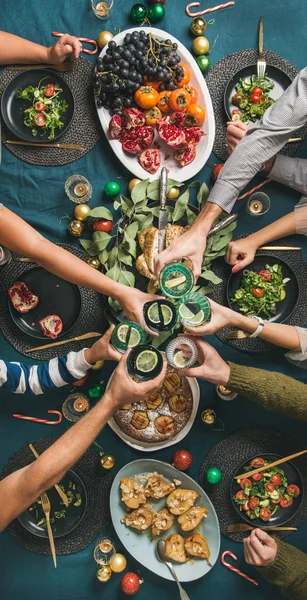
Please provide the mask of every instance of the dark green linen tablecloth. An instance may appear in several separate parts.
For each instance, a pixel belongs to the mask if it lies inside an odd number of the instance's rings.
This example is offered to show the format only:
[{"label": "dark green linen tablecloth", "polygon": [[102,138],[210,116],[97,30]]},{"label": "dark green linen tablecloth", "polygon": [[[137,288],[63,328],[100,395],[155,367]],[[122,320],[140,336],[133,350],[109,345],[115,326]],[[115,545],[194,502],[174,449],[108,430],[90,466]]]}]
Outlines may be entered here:
[{"label": "dark green linen tablecloth", "polygon": [[[65,167],[34,167],[18,160],[4,147],[0,171],[0,201],[25,219],[51,240],[74,243],[66,231],[68,221],[60,219],[66,214],[72,216],[74,207],[64,194],[64,182],[70,174],[79,173],[88,177],[93,185],[92,207],[103,203],[102,188],[108,180],[120,177],[124,194],[129,177],[109,148],[107,143],[103,138],[90,153],[78,161]],[[18,600],[22,597],[34,600],[93,600],[103,597],[111,600],[125,598],[120,589],[120,575],[115,575],[108,584],[101,584],[95,578],[95,564],[92,556],[94,543],[79,554],[58,557],[58,568],[54,570],[51,557],[36,555],[25,550],[5,531],[0,538],[0,577],[3,600]],[[235,6],[209,16],[216,22],[208,27],[207,36],[211,43],[219,36],[211,57],[213,64],[229,53],[256,46],[259,15],[264,17],[265,47],[280,54],[300,68],[307,64],[307,50],[305,42],[306,8],[304,0],[294,0],[290,3],[283,0],[259,1],[237,0]],[[75,0],[40,2],[33,0],[1,0],[0,11],[2,29],[48,45],[54,42],[50,32],[55,30],[92,38],[105,29],[113,31],[116,26],[124,29],[130,26],[128,14],[134,1],[115,0],[112,18],[105,22],[97,19],[92,12],[89,0]],[[305,448],[306,425],[274,413],[268,413],[241,397],[233,403],[224,403],[216,397],[214,386],[201,382],[201,396],[200,409],[192,430],[181,445],[192,452],[194,459],[189,474],[197,480],[202,461],[211,448],[226,435],[239,428],[264,426],[276,428],[296,438],[299,447]],[[1,466],[22,445],[32,440],[63,433],[67,427],[66,421],[51,430],[47,426],[13,419],[12,414],[16,412],[45,417],[49,408],[59,408],[67,394],[66,390],[33,398],[1,392],[0,423]],[[282,597],[278,590],[267,584],[255,570],[244,563],[242,546],[222,537],[221,550],[232,550],[238,557],[238,567],[259,581],[258,587],[239,577],[218,562],[214,568],[205,578],[185,586],[191,600],[218,599],[236,600],[247,597],[251,600],[277,600]],[[266,188],[272,202],[272,208],[265,217],[252,220],[246,215],[244,202],[237,207],[240,217],[236,233],[241,234],[260,228],[292,210],[299,197],[297,193],[271,182]],[[240,363],[283,372],[307,383],[307,374],[291,365],[284,359],[282,350],[259,355],[245,354],[222,344],[213,336],[210,340],[225,359]],[[191,19],[185,16],[185,0],[166,0],[166,16],[159,26],[177,37],[190,48],[191,40],[188,32]],[[159,578],[145,569],[139,568],[145,581],[136,597],[140,599],[154,600],[157,596],[162,600],[178,597],[175,585]],[[117,460],[115,470],[143,455],[127,446],[107,427],[98,438],[103,447],[114,454]],[[200,421],[200,410],[213,406],[225,424],[225,432],[213,432]],[[8,360],[22,360],[31,364],[31,359],[25,359],[0,335],[1,358]],[[307,523],[286,539],[306,552]],[[170,447],[151,456],[170,463],[175,450]],[[209,182],[210,168],[205,166],[197,178]],[[306,239],[302,236],[289,241],[301,244],[307,257]],[[126,552],[129,570],[135,571],[139,566]],[[106,380],[115,365],[109,364],[103,369],[103,376]],[[299,156],[306,157],[306,142],[300,149]],[[202,9],[219,2],[202,3]],[[112,526],[102,533],[112,533]],[[118,542],[119,551],[124,550]]]}]

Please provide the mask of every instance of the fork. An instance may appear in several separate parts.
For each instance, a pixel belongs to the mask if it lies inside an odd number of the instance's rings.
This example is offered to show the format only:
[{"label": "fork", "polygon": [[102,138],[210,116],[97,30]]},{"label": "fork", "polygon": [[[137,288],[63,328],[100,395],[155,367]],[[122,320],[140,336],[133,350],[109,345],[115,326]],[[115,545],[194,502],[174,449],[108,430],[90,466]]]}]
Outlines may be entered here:
[{"label": "fork", "polygon": [[31,64],[23,66],[11,66],[7,67],[8,70],[15,71],[23,71],[35,69],[52,69],[60,72],[64,72],[69,71],[73,69],[73,62],[64,62],[64,63],[56,65],[49,64],[31,65]]},{"label": "fork", "polygon": [[235,330],[237,331],[232,331],[226,334],[226,338],[231,340],[234,339],[243,339],[249,336],[242,330]]},{"label": "fork", "polygon": [[56,557],[56,553],[53,535],[51,526],[50,521],[50,513],[51,507],[49,499],[45,491],[42,495],[41,493],[41,498],[42,508],[46,518],[46,520],[48,535],[51,551],[55,569],[57,566]]},{"label": "fork", "polygon": [[265,76],[266,66],[266,61],[264,57],[263,56],[263,22],[262,17],[260,17],[259,26],[259,39],[258,43],[259,57],[257,61],[257,77],[261,79]]}]

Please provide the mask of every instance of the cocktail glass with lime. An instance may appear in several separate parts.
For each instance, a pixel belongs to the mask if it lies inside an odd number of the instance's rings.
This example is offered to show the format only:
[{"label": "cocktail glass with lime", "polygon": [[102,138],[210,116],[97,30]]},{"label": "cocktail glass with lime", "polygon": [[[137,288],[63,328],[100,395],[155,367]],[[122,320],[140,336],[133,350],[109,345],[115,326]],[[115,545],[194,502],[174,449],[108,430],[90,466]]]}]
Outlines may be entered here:
[{"label": "cocktail glass with lime", "polygon": [[182,262],[169,262],[161,270],[159,276],[159,286],[163,294],[168,297],[178,299],[192,291],[194,284],[194,275],[192,270],[189,266]]},{"label": "cocktail glass with lime", "polygon": [[146,335],[144,331],[138,324],[131,321],[123,321],[116,326],[112,333],[110,342],[115,349],[122,353],[126,352],[128,348],[133,348],[137,346],[146,342]]},{"label": "cocktail glass with lime", "polygon": [[161,353],[154,347],[148,344],[144,344],[132,349],[128,357],[127,364],[128,373],[134,378],[140,381],[148,381],[155,378],[161,373],[163,366],[163,359]]},{"label": "cocktail glass with lime", "polygon": [[146,325],[154,332],[158,333],[171,330],[175,326],[177,319],[176,309],[174,305],[168,300],[164,299],[158,300],[159,299],[144,304],[144,317]]},{"label": "cocktail glass with lime", "polygon": [[209,301],[206,296],[196,293],[190,293],[185,296],[178,302],[177,306],[177,310],[178,320],[184,325],[191,327],[198,327],[205,323],[210,321],[211,317],[211,306]]}]

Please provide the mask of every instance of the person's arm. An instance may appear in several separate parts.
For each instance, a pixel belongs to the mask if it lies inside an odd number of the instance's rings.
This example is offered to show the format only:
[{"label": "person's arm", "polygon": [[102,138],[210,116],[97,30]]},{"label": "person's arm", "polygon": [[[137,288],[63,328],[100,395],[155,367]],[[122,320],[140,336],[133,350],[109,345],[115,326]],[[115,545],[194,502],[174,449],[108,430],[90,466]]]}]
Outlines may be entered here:
[{"label": "person's arm", "polygon": [[260,574],[270,583],[279,587],[282,593],[291,600],[306,600],[307,596],[307,555],[296,548],[280,540],[273,538],[261,529],[254,529],[249,537],[244,539],[244,552],[246,563],[256,566]]},{"label": "person's arm", "polygon": [[43,63],[58,64],[62,62],[69,56],[78,58],[81,50],[81,44],[77,38],[66,34],[61,37],[54,45],[48,48],[7,32],[0,31],[0,64],[28,64]]},{"label": "person's arm", "polygon": [[0,244],[19,254],[29,257],[47,270],[72,283],[86,287],[113,298],[119,302],[128,318],[139,323],[147,332],[153,335],[145,324],[143,314],[143,306],[145,302],[156,299],[156,296],[144,293],[139,290],[130,288],[127,291],[127,286],[116,282],[94,269],[88,264],[71,253],[56,245],[46,239],[27,223],[7,208],[3,207],[0,211]]},{"label": "person's arm", "polygon": [[0,482],[0,532],[14,519],[33,503],[43,492],[51,487],[61,479],[69,468],[80,458],[95,439],[114,412],[123,404],[137,402],[158,389],[163,382],[166,372],[166,362],[160,375],[155,379],[145,383],[137,383],[128,376],[126,365],[128,352],[121,360],[115,372],[109,388],[102,398],[90,412],[71,428],[51,446],[35,461],[29,465],[9,475]]},{"label": "person's arm", "polygon": [[109,343],[114,325],[89,349],[84,349],[78,352],[70,352],[66,356],[53,358],[38,365],[29,365],[17,362],[9,362],[0,360],[0,388],[20,394],[39,395],[63,386],[82,378],[95,362],[99,360],[120,360],[121,356]]},{"label": "person's arm", "polygon": [[220,206],[224,210],[230,212],[239,193],[248,183],[257,172],[261,170],[266,162],[278,153],[295,131],[306,123],[307,117],[307,68],[304,68],[277,102],[266,111],[259,125],[250,129],[225,163],[209,196],[208,201]]}]

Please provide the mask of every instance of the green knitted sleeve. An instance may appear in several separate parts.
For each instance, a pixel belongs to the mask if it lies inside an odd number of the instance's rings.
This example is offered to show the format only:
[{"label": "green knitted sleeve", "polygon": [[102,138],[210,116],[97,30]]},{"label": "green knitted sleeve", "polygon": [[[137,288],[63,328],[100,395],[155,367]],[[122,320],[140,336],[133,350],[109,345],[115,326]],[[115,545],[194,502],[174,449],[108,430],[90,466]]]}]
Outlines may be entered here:
[{"label": "green knitted sleeve", "polygon": [[307,555],[296,548],[275,538],[278,548],[276,557],[272,564],[267,567],[257,569],[267,581],[279,587],[282,593],[290,600],[306,600],[307,596]]},{"label": "green knitted sleeve", "polygon": [[227,386],[233,391],[237,392],[262,405],[265,409],[277,412],[280,412],[297,419],[307,421],[307,385],[280,373],[249,367],[242,366],[229,362],[230,370],[230,378]]}]

